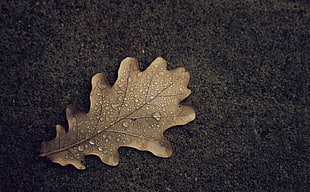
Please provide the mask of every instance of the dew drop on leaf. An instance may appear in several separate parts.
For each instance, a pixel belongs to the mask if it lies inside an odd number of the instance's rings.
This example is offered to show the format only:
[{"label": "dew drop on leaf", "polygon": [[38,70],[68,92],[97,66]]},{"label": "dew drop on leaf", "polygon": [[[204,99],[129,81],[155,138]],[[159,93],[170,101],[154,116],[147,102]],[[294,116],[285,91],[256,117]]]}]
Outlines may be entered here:
[{"label": "dew drop on leaf", "polygon": [[84,147],[81,145],[79,146],[78,147],[78,151],[84,151]]},{"label": "dew drop on leaf", "polygon": [[160,112],[154,112],[152,115],[152,117],[158,121],[160,121],[161,117],[162,117]]},{"label": "dew drop on leaf", "polygon": [[138,72],[137,75],[138,78],[141,78],[143,74],[141,73],[143,72]]},{"label": "dew drop on leaf", "polygon": [[122,125],[125,127],[128,127],[129,125],[129,124],[126,120],[125,123],[124,121]]},{"label": "dew drop on leaf", "polygon": [[103,151],[103,148],[99,146],[98,149],[98,151]]}]

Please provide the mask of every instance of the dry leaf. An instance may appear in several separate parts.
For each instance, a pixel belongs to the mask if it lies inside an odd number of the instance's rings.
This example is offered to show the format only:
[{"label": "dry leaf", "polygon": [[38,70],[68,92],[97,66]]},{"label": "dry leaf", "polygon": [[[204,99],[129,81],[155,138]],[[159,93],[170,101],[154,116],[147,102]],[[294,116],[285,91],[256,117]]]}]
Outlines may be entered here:
[{"label": "dry leaf", "polygon": [[190,76],[182,67],[172,70],[166,70],[167,63],[164,59],[159,57],[151,63],[151,64],[143,73],[139,69],[137,60],[133,58],[127,58],[122,61],[115,84],[111,87],[105,77],[104,73],[100,73],[93,76],[92,81],[92,90],[90,94],[90,109],[88,113],[85,113],[79,109],[77,105],[71,105],[67,107],[66,113],[69,127],[67,133],[61,125],[56,125],[56,137],[51,140],[42,142],[39,157],[47,156],[52,162],[58,163],[63,166],[71,164],[78,169],[86,169],[84,159],[86,155],[97,155],[105,163],[112,166],[116,166],[119,162],[119,157],[118,148],[123,146],[128,147],[132,147],[144,151],[150,151],[155,155],[161,157],[168,157],[172,155],[172,148],[169,141],[165,139],[163,132],[172,126],[183,125],[195,119],[195,111],[189,106],[180,105],[180,102],[187,97],[191,92],[187,87]]}]

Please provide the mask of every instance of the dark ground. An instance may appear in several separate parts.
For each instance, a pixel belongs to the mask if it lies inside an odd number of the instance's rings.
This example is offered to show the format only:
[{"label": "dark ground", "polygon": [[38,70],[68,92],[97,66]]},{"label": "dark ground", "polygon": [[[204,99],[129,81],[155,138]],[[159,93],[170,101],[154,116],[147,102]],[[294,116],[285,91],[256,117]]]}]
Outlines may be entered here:
[{"label": "dark ground", "polygon": [[[309,140],[309,25],[309,5],[300,1],[223,1],[185,1],[174,3],[167,1],[139,1],[135,2],[83,1],[9,1],[1,3],[1,67],[1,138],[0,142],[1,157],[0,162],[1,178],[0,191],[310,191],[309,182]],[[95,156],[87,156],[87,169],[83,171],[78,170],[71,166],[62,167],[43,159],[36,159],[36,150],[42,140],[51,139],[55,134],[55,124],[66,125],[65,108],[68,104],[77,103],[87,112],[89,105],[90,79],[96,72],[104,72],[108,74],[110,83],[115,82],[120,61],[128,56],[138,58],[144,70],[155,57],[161,56],[167,60],[169,70],[183,65],[191,74],[190,88],[193,94],[183,103],[196,109],[197,116],[196,120],[184,126],[178,126],[170,129],[164,133],[173,145],[174,153],[171,158],[165,159],[156,157],[150,153],[127,148],[120,148],[120,165],[116,167],[105,165]]]}]

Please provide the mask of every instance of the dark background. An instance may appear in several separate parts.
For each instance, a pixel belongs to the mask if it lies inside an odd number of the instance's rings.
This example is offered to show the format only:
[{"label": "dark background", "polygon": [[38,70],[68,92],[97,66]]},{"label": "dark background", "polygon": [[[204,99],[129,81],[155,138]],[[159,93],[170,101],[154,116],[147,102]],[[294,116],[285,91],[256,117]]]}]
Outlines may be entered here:
[{"label": "dark background", "polygon": [[[217,0],[211,1],[67,1],[1,1],[0,70],[1,88],[0,183],[0,191],[310,191],[309,184],[309,70],[309,5],[301,1],[250,0],[246,1]],[[195,121],[183,126],[175,126],[164,133],[173,146],[174,155],[167,159],[156,157],[148,152],[142,152],[129,148],[120,148],[120,163],[116,168],[105,165],[95,156],[86,157],[87,169],[80,171],[71,166],[63,167],[43,159],[36,159],[36,151],[42,140],[52,139],[55,135],[55,124],[67,125],[65,114],[66,105],[78,103],[84,111],[88,111],[89,105],[90,79],[96,73],[105,71],[111,84],[116,80],[119,64],[126,56],[137,57],[143,70],[157,57],[161,56],[167,60],[169,69],[183,66],[192,74],[189,86],[193,93],[182,103],[195,108],[197,116]]]}]

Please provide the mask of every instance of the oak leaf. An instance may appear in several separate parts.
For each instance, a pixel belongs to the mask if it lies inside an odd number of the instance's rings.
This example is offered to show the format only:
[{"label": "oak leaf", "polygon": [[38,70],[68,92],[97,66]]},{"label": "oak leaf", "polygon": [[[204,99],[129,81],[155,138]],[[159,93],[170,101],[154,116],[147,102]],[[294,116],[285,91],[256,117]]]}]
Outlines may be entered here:
[{"label": "oak leaf", "polygon": [[163,132],[172,126],[183,125],[195,119],[195,111],[189,106],[180,105],[181,101],[188,97],[191,92],[187,87],[190,76],[188,72],[182,67],[172,70],[166,70],[167,63],[163,58],[159,57],[153,61],[145,71],[140,71],[137,60],[133,58],[128,57],[121,62],[116,83],[111,87],[107,81],[104,73],[99,73],[93,76],[92,81],[92,90],[90,94],[90,109],[88,113],[81,111],[77,105],[69,105],[66,110],[69,128],[66,132],[62,125],[56,125],[56,137],[51,140],[42,142],[39,157],[47,157],[53,162],[58,163],[63,166],[71,164],[78,169],[85,169],[85,155],[95,155],[99,156],[102,162],[115,167],[119,162],[119,158],[118,147],[130,147],[144,151],[149,151],[155,155],[161,157],[170,157],[172,154],[172,148],[170,142],[164,137]]}]

